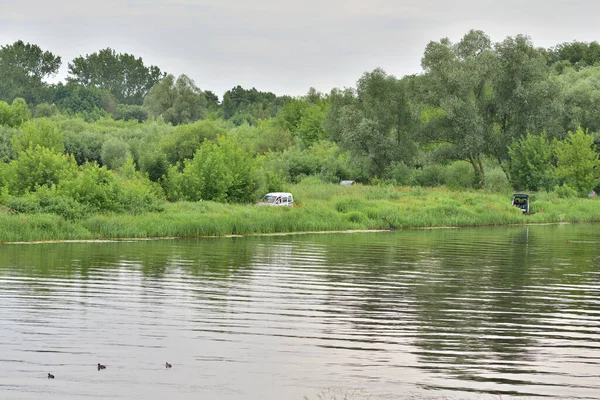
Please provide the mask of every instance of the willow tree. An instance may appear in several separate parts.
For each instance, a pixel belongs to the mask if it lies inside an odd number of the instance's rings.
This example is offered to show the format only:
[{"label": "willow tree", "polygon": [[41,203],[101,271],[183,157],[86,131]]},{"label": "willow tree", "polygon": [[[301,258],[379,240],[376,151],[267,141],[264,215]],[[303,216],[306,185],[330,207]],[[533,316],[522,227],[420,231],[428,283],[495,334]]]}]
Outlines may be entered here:
[{"label": "willow tree", "polygon": [[364,74],[357,83],[356,89],[333,90],[330,95],[330,107],[324,125],[326,130],[341,147],[349,151],[356,156],[366,159],[370,165],[372,175],[383,176],[391,165],[395,162],[410,162],[415,150],[414,143],[411,138],[412,130],[412,119],[407,98],[407,87],[409,83],[409,77],[401,80],[387,74],[380,68]]},{"label": "willow tree", "polygon": [[468,161],[473,166],[480,188],[484,185],[483,157],[488,149],[488,140],[494,132],[493,110],[494,96],[493,80],[498,64],[489,37],[482,32],[472,30],[464,36],[460,42],[452,43],[447,37],[437,42],[431,42],[427,45],[421,64],[425,72],[419,93],[422,103],[421,121],[423,125],[423,139],[428,141],[449,144],[451,157]]}]

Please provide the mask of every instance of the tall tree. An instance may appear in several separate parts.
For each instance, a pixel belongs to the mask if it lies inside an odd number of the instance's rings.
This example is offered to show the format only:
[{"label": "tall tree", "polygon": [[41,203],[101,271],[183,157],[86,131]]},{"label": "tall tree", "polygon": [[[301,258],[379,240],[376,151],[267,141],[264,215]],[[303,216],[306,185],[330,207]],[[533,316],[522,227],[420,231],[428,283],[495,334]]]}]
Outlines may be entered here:
[{"label": "tall tree", "polygon": [[406,86],[410,83],[408,77],[401,81],[387,74],[380,68],[365,74],[358,81],[356,90],[348,89],[343,90],[335,89],[330,94],[330,106],[324,125],[334,141],[338,142],[342,148],[350,151],[356,156],[366,158],[371,166],[371,173],[376,176],[383,176],[392,163],[398,161],[409,161],[412,155],[410,149],[414,147],[409,134],[412,130],[412,120],[408,102]]},{"label": "tall tree", "polygon": [[162,116],[166,122],[176,125],[192,122],[201,119],[206,115],[207,101],[202,91],[195,85],[194,81],[185,75],[181,75],[175,80],[174,76],[170,74],[152,88],[144,100],[144,106],[148,108],[155,116]]},{"label": "tall tree", "polygon": [[600,184],[600,159],[595,145],[593,136],[584,132],[580,127],[575,133],[569,132],[567,137],[564,141],[558,142],[556,147],[557,157],[557,175],[564,180],[564,183],[577,191],[580,196],[585,197],[589,192]]},{"label": "tall tree", "polygon": [[157,66],[145,66],[141,57],[137,58],[133,55],[125,53],[117,53],[110,47],[89,55],[77,57],[68,65],[69,71],[68,82],[110,91],[120,103],[141,105],[144,97],[154,85],[158,83],[165,75]]},{"label": "tall tree", "polygon": [[20,40],[10,45],[0,47],[0,100],[11,102],[18,97],[23,98],[28,104],[33,105],[46,101],[50,95],[49,85],[43,80],[56,74],[61,65],[61,58],[48,51],[44,51],[38,46],[33,44],[25,43]]},{"label": "tall tree", "polygon": [[493,101],[493,92],[492,79],[496,71],[496,59],[492,49],[490,39],[481,31],[472,30],[465,35],[460,42],[455,44],[446,38],[436,42],[430,42],[426,47],[422,62],[426,75],[422,81],[421,94],[424,105],[421,115],[425,136],[430,141],[451,144],[452,159],[466,159],[473,167],[481,188],[484,184],[483,158],[487,149],[487,140],[493,131],[493,122],[490,112]]}]

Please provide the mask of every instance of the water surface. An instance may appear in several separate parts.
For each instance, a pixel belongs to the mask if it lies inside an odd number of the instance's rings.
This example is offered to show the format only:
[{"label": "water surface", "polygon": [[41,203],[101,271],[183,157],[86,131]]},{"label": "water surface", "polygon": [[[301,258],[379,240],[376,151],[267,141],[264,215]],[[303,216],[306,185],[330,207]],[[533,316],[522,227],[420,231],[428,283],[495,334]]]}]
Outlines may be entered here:
[{"label": "water surface", "polygon": [[[311,400],[324,391],[324,398],[375,399],[430,398],[484,399],[531,398],[600,399],[600,230],[596,224],[493,228],[428,230],[376,233],[102,243],[0,245],[0,399],[212,399]],[[95,369],[98,362],[108,365],[105,371]],[[56,375],[56,380],[45,379],[48,371]],[[174,366],[165,370],[166,360]]]}]

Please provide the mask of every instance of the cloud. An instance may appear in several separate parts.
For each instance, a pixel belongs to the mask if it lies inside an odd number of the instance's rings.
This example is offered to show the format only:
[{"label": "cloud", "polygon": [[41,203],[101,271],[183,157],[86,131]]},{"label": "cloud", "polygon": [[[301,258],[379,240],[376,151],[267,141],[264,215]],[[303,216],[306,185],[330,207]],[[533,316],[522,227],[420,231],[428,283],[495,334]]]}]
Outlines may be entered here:
[{"label": "cloud", "polygon": [[[312,85],[323,92],[339,86],[352,86],[363,72],[379,67],[396,76],[419,72],[421,56],[427,42],[445,37],[457,40],[470,29],[483,29],[495,42],[520,33],[531,35],[536,44],[546,46],[576,39],[586,41],[596,40],[595,19],[600,7],[590,0],[568,1],[551,0],[459,1],[424,0],[418,1],[386,0],[212,0],[109,0],[102,1],[48,0],[11,1],[1,0],[0,39],[7,44],[19,39],[34,43],[63,57],[62,78],[66,73],[66,63],[75,57],[95,52],[106,47],[141,56],[145,62],[177,75],[183,73],[194,79],[199,86],[220,94],[238,84],[283,94],[301,95]],[[577,23],[568,22],[575,14]]]}]

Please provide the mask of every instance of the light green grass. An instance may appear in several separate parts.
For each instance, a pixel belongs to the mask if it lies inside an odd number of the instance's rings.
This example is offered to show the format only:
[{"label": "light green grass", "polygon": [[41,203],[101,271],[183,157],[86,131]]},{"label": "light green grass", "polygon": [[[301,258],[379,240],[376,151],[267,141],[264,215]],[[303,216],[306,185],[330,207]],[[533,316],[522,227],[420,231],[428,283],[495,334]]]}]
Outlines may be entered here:
[{"label": "light green grass", "polygon": [[41,214],[19,215],[0,210],[0,241],[24,241],[80,239],[167,237],[186,237],[234,235],[389,228],[388,222],[399,228],[436,227],[451,227],[540,223],[600,221],[600,201],[596,199],[561,199],[552,194],[533,194],[531,204],[533,214],[525,215],[510,205],[511,193],[501,195],[475,191],[456,192],[441,188],[408,188],[374,187],[358,185],[349,187],[313,182],[291,186],[297,204],[292,208],[223,204],[211,202],[183,202],[166,204],[164,211],[136,215],[126,214],[99,214],[77,221],[69,221],[55,215]]}]

